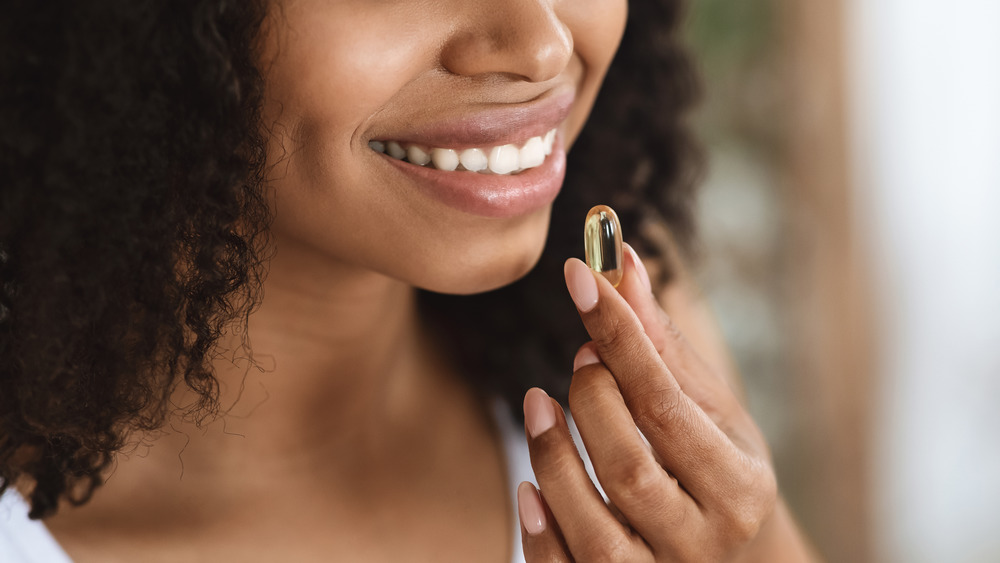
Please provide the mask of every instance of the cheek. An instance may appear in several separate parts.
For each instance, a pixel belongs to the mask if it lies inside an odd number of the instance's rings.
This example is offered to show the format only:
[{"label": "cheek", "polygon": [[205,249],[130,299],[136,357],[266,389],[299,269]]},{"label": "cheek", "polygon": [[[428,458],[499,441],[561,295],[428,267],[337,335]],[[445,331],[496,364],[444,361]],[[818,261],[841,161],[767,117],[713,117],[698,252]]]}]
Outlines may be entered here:
[{"label": "cheek", "polygon": [[336,2],[304,0],[286,3],[272,13],[264,34],[264,53],[260,60],[267,86],[262,118],[269,136],[269,179],[275,210],[274,232],[280,244],[304,244],[351,262],[363,261],[363,257],[353,255],[377,248],[386,261],[395,258],[399,237],[379,225],[403,223],[394,211],[391,192],[375,185],[366,169],[375,154],[356,138],[368,119],[427,67],[425,52],[428,30],[415,24],[422,20],[399,5],[379,7],[367,0],[365,7],[352,0]]},{"label": "cheek", "polygon": [[589,71],[603,75],[614,56],[623,34],[627,17],[628,2],[624,0],[567,0],[561,5],[560,17],[571,30],[574,40],[574,48],[583,60]]},{"label": "cheek", "polygon": [[574,47],[579,63],[583,67],[580,73],[584,80],[579,86],[580,100],[588,100],[587,104],[580,104],[574,111],[570,139],[574,140],[585,123],[604,78],[618,48],[626,25],[628,4],[627,0],[564,0],[559,7],[560,17],[570,30],[574,41]]},{"label": "cheek", "polygon": [[348,148],[347,140],[361,126],[365,116],[370,116],[406,84],[422,71],[432,57],[421,44],[421,38],[428,35],[412,23],[420,20],[403,9],[370,9],[347,10],[352,2],[326,2],[302,1],[293,3],[272,15],[267,29],[278,30],[265,33],[265,46],[261,64],[267,85],[263,123],[274,123],[285,145],[303,145],[307,142],[333,142],[343,150]]}]

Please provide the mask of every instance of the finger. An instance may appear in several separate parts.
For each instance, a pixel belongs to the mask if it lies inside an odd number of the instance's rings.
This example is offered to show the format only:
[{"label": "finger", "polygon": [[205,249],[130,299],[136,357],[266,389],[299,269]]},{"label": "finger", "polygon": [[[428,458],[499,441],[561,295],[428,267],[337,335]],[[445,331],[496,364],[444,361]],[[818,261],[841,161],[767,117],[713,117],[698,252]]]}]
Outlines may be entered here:
[{"label": "finger", "polygon": [[690,397],[719,425],[725,427],[733,426],[725,420],[732,413],[743,412],[742,406],[723,376],[710,368],[690,345],[682,333],[659,304],[651,291],[651,284],[644,265],[632,247],[625,244],[624,276],[617,289],[635,313],[651,342],[685,393]]},{"label": "finger", "polygon": [[568,259],[565,268],[567,285],[600,357],[613,375],[626,405],[637,425],[663,460],[666,467],[700,503],[726,503],[744,487],[751,485],[747,458],[716,425],[681,389],[679,384],[658,353],[631,307],[607,280],[595,274],[579,259]]},{"label": "finger", "polygon": [[715,381],[725,384],[725,379],[710,368],[690,345],[683,334],[660,305],[652,291],[648,273],[641,259],[630,245],[625,244],[626,254],[623,278],[617,289],[619,293],[632,308],[657,351],[670,367],[681,386],[687,391],[686,384],[701,384],[705,381]]},{"label": "finger", "polygon": [[670,317],[659,304],[650,290],[651,284],[644,266],[632,247],[626,244],[625,272],[617,290],[635,313],[648,337],[684,392],[728,435],[757,454],[767,456],[766,442],[722,373],[712,369],[696,351]]},{"label": "finger", "polygon": [[629,523],[657,553],[672,552],[672,541],[677,539],[676,531],[683,526],[689,530],[704,523],[698,505],[680,486],[676,479],[664,470],[641,437],[619,391],[613,376],[594,354],[591,344],[583,346],[577,356],[576,367],[569,393],[570,408],[602,487],[610,499]]},{"label": "finger", "polygon": [[523,482],[518,485],[517,494],[519,519],[521,524],[522,549],[526,563],[545,562],[570,562],[571,558],[555,522],[536,488],[530,482]]},{"label": "finger", "polygon": [[617,288],[619,292],[632,307],[650,339],[658,351],[662,351],[668,339],[668,334],[661,321],[661,309],[655,301],[652,291],[651,283],[644,265],[631,245],[624,243],[625,252],[623,277]]},{"label": "finger", "polygon": [[541,493],[555,520],[572,556],[576,559],[585,561],[608,560],[612,556],[616,559],[623,554],[631,554],[638,540],[613,515],[587,473],[578,451],[573,443],[561,408],[539,388],[533,388],[526,393],[524,407],[530,458]]},{"label": "finger", "polygon": [[[709,370],[724,380],[742,402],[744,398],[744,393],[734,366],[719,333],[719,328],[706,305],[704,299],[679,255],[679,251],[671,244],[663,257],[651,263],[655,268],[672,272],[669,283],[652,288],[656,315],[669,315],[669,319],[678,326],[683,328],[684,338]],[[645,266],[651,262],[643,260],[636,260],[640,275],[647,280],[651,277]],[[620,291],[631,304],[632,300],[629,295]],[[643,258],[637,254],[635,258]],[[675,332],[667,330],[668,334]]]}]

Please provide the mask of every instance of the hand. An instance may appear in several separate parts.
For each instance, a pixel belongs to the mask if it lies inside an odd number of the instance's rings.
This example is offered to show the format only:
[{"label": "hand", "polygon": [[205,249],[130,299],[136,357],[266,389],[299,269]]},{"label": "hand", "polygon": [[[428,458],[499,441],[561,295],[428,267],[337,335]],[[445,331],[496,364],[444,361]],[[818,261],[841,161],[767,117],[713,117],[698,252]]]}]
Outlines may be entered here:
[{"label": "hand", "polygon": [[723,377],[701,360],[653,297],[647,273],[633,250],[628,246],[624,277],[617,290],[578,259],[570,259],[564,266],[568,288],[592,340],[577,352],[568,403],[598,478],[611,503],[606,503],[586,473],[558,403],[536,387],[527,393],[524,404],[530,456],[541,493],[526,481],[517,489],[526,561],[731,561],[747,554],[762,526],[774,514],[778,489],[764,438]]}]

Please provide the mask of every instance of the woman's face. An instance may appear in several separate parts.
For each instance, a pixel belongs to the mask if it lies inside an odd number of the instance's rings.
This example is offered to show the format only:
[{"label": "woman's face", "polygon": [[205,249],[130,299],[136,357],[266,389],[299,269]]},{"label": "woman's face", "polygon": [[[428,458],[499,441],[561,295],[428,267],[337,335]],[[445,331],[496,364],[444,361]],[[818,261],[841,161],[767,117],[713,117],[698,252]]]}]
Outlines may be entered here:
[{"label": "woman's face", "polygon": [[544,244],[552,201],[562,186],[566,150],[580,132],[624,29],[627,0],[284,0],[273,4],[265,27],[261,65],[267,86],[263,121],[269,132],[270,177],[276,214],[272,232],[279,248],[297,244],[323,254],[348,269],[373,270],[423,288],[448,293],[476,293],[511,283],[534,266]]}]

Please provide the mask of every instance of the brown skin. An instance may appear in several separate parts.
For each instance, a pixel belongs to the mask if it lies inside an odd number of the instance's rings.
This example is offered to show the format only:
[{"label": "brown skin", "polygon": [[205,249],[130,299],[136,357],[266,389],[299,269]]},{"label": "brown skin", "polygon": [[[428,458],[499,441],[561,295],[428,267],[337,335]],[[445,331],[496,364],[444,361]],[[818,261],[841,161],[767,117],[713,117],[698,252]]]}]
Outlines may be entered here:
[{"label": "brown skin", "polygon": [[[366,142],[413,121],[532,100],[558,88],[574,88],[577,100],[559,131],[567,148],[582,128],[623,30],[626,6],[624,0],[556,0],[373,2],[369,0],[290,0],[275,4],[265,27],[261,65],[268,85],[263,118],[269,124],[274,248],[261,306],[251,315],[247,332],[259,370],[240,358],[240,334],[225,334],[215,367],[229,414],[201,427],[176,416],[159,435],[120,457],[106,485],[81,509],[66,507],[46,525],[76,561],[315,561],[509,561],[511,514],[501,445],[487,409],[447,362],[448,352],[431,347],[415,311],[414,287],[457,293],[479,292],[513,282],[535,263],[544,243],[549,207],[504,220],[474,217],[432,200],[385,174],[385,164]],[[765,487],[753,495],[762,519],[775,499],[773,483],[753,481]],[[719,548],[732,545],[729,536],[703,535],[705,541],[725,540]],[[615,391],[607,384],[594,391],[613,400]],[[174,402],[187,405],[190,399],[180,390]],[[531,443],[536,462],[541,451],[537,440]],[[595,508],[575,518],[603,515]],[[607,322],[593,316],[588,328]],[[778,539],[795,540],[794,530]]]},{"label": "brown skin", "polygon": [[400,2],[294,0],[282,3],[265,26],[266,47],[261,66],[266,72],[267,92],[264,121],[273,124],[270,160],[277,163],[273,174],[276,214],[274,229],[279,251],[292,245],[312,248],[353,277],[380,274],[426,289],[447,293],[475,293],[505,285],[526,274],[542,252],[549,221],[550,205],[509,219],[486,219],[448,207],[401,181],[384,157],[369,149],[368,141],[401,138],[415,126],[462,114],[530,102],[553,92],[576,91],[576,99],[569,117],[558,127],[567,146],[578,137],[624,30],[625,0],[552,1],[522,0],[500,2],[451,0]]},{"label": "brown skin", "polygon": [[[391,182],[384,162],[366,143],[412,122],[533,100],[559,88],[576,90],[576,102],[560,130],[567,147],[581,130],[620,37],[626,16],[624,0],[552,3],[527,0],[500,3],[448,0],[413,2],[290,0],[274,4],[266,25],[260,65],[266,78],[264,121],[271,136],[269,150],[275,219],[271,234],[276,253],[270,263],[261,306],[249,319],[248,336],[260,371],[226,358],[241,355],[239,335],[226,335],[216,365],[224,405],[234,405],[228,416],[201,428],[175,417],[152,443],[120,457],[106,485],[81,509],[66,508],[46,524],[77,561],[296,560],[418,561],[482,561],[484,552],[509,561],[512,515],[500,443],[487,410],[439,353],[426,344],[414,303],[414,286],[460,293],[483,291],[513,282],[534,264],[545,242],[550,207],[508,219],[476,218],[427,198],[408,185]],[[191,402],[178,392],[177,405]]]},{"label": "brown skin", "polygon": [[623,280],[617,289],[574,258],[567,262],[567,284],[592,339],[577,354],[568,402],[600,482],[612,505],[607,505],[587,475],[558,404],[536,388],[529,391],[525,400],[526,430],[533,465],[541,491],[539,497],[522,484],[521,507],[523,543],[527,561],[807,561],[813,558],[779,500],[766,442],[734,392],[720,362],[706,363],[650,292],[648,276],[635,255],[629,251]]}]

